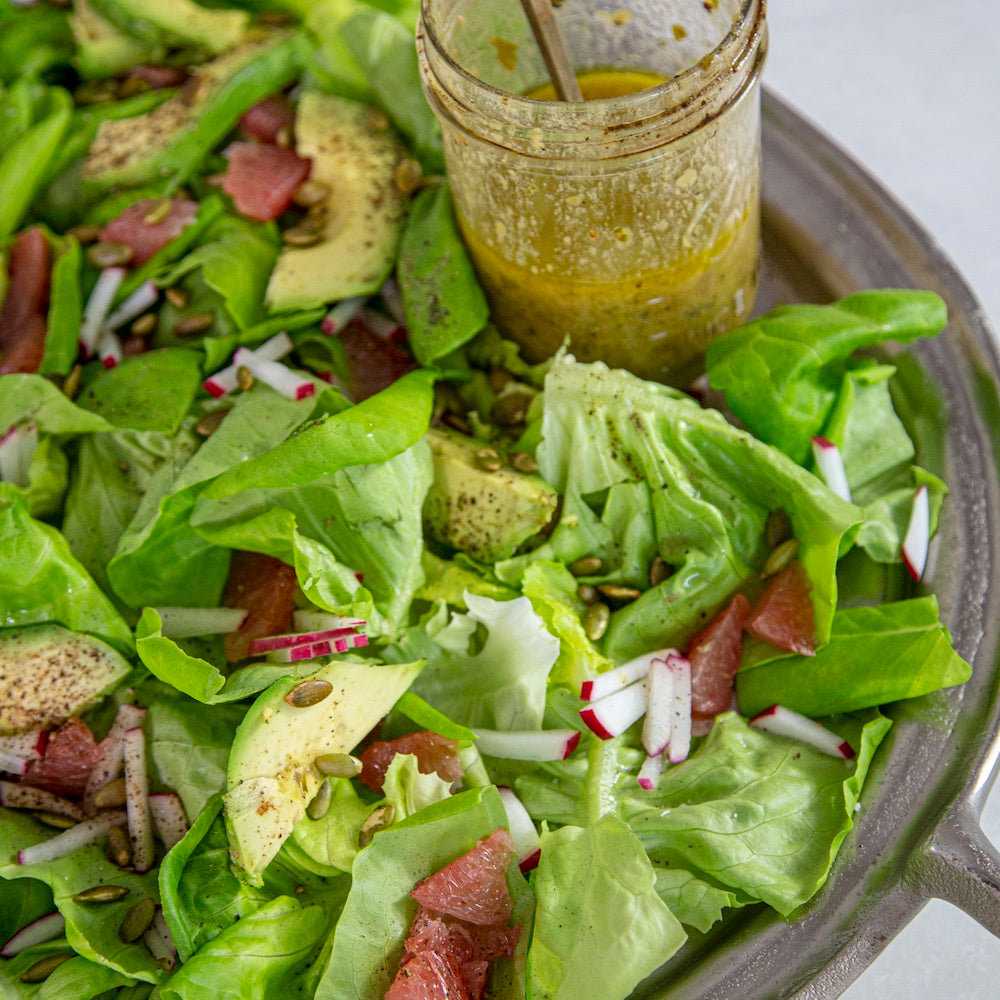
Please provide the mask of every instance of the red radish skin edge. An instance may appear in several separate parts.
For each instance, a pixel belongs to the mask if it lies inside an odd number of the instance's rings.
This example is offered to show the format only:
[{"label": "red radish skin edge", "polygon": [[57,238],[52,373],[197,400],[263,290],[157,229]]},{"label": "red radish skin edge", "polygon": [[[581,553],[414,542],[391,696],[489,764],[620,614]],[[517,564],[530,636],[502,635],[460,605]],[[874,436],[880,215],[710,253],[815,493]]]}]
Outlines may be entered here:
[{"label": "red radish skin edge", "polygon": [[19,930],[6,941],[0,950],[0,958],[8,959],[16,956],[26,949],[35,945],[45,943],[61,936],[65,930],[65,920],[61,913],[55,911],[37,918]]},{"label": "red radish skin edge", "polygon": [[[780,705],[772,705],[749,720],[749,724],[787,738],[795,739],[831,756],[838,756],[846,761],[854,760],[856,753],[850,744],[818,723],[799,713],[794,712]],[[772,727],[768,725],[769,721],[779,723]]]},{"label": "red radish skin edge", "polygon": [[920,581],[925,573],[929,544],[929,500],[926,484],[921,484],[915,492],[912,509],[901,549],[901,556],[907,570],[915,581]]},{"label": "red radish skin edge", "polygon": [[609,739],[619,735],[640,719],[646,711],[648,701],[645,681],[638,681],[614,693],[592,702],[580,712],[581,719],[590,730],[603,739]]},{"label": "red radish skin edge", "polygon": [[813,454],[821,477],[831,491],[850,503],[851,494],[840,449],[832,442],[825,437],[817,435],[812,438]]}]

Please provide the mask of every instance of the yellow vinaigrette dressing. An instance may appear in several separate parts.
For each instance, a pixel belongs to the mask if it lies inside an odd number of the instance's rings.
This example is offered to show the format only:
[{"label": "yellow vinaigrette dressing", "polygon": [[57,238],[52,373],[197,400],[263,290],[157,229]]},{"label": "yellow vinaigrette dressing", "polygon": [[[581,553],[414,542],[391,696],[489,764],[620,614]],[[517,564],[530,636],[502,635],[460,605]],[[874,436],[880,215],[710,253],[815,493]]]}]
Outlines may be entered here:
[{"label": "yellow vinaigrette dressing", "polygon": [[[700,5],[683,10],[700,12],[706,30],[736,26],[708,56],[683,47],[697,32],[672,32],[673,16],[653,32],[636,23],[633,42],[662,38],[662,50],[635,51],[636,59],[615,59],[615,66],[659,67],[657,53],[677,44],[677,61],[665,72],[626,69],[590,70],[577,76],[585,101],[573,104],[555,100],[552,88],[509,87],[531,43],[518,45],[518,62],[499,65],[488,39],[514,36],[469,18],[425,22],[426,34],[417,37],[425,90],[442,124],[445,158],[459,224],[500,333],[518,343],[527,361],[544,361],[566,344],[577,358],[627,368],[641,376],[684,387],[703,368],[705,348],[712,337],[747,319],[756,293],[760,230],[760,130],[759,71],[762,58],[762,10],[745,0],[740,20],[727,3],[727,21]],[[575,38],[576,47],[596,38],[595,49],[624,56],[626,24],[607,24],[598,11]],[[449,0],[447,7],[465,11],[463,0]],[[493,88],[480,87],[479,76]]]}]

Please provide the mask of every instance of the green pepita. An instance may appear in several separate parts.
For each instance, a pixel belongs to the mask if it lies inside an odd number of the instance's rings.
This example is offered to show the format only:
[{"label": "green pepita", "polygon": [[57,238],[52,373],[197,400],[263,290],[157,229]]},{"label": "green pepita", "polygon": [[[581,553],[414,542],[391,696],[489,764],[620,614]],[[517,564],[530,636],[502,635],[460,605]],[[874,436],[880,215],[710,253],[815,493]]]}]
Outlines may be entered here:
[{"label": "green pepita", "polygon": [[111,862],[121,868],[128,868],[131,864],[131,845],[126,831],[120,826],[112,826],[108,832],[106,847],[106,855]]},{"label": "green pepita", "polygon": [[649,571],[649,584],[651,588],[657,586],[669,577],[671,573],[670,566],[665,562],[661,556],[658,555],[652,560]]},{"label": "green pepita", "polygon": [[577,577],[592,576],[600,573],[603,568],[603,560],[597,556],[584,556],[573,561],[568,567],[572,575]]},{"label": "green pepita", "polygon": [[224,408],[211,411],[203,415],[195,425],[195,429],[198,434],[203,437],[208,437],[217,430],[230,410]]},{"label": "green pepita", "polygon": [[332,785],[329,779],[325,779],[320,785],[315,795],[308,804],[306,808],[307,816],[314,821],[322,819],[328,813],[332,799]]},{"label": "green pepita", "polygon": [[126,914],[119,927],[119,938],[126,943],[133,943],[139,940],[151,926],[155,915],[155,904],[152,898],[146,897],[134,905]]},{"label": "green pepita", "polygon": [[129,328],[132,335],[140,337],[146,337],[153,333],[157,325],[157,316],[153,313],[145,313],[134,321]]},{"label": "green pepita", "polygon": [[33,817],[45,825],[55,829],[68,829],[76,825],[77,821],[69,816],[62,814],[45,811],[36,811],[32,813]]},{"label": "green pepita", "polygon": [[773,549],[792,536],[793,528],[788,514],[782,509],[773,509],[768,515],[765,527],[765,538],[769,547]]},{"label": "green pepita", "polygon": [[588,605],[596,604],[600,599],[600,594],[596,587],[589,584],[580,584],[577,588],[577,597],[584,603]]},{"label": "green pepita", "polygon": [[319,703],[329,696],[333,688],[329,681],[319,678],[312,678],[300,682],[284,696],[284,701],[293,707],[300,708],[310,707]]},{"label": "green pepita", "polygon": [[795,557],[798,547],[798,541],[794,538],[788,538],[773,549],[765,562],[761,572],[762,577],[768,577],[778,573],[789,565]]},{"label": "green pepita", "polygon": [[475,454],[475,462],[478,468],[490,472],[496,472],[501,468],[503,463],[500,454],[494,449],[490,447],[484,447],[477,450]]},{"label": "green pepita", "polygon": [[26,983],[39,983],[44,981],[62,964],[75,956],[74,952],[59,952],[45,957],[36,962],[20,975],[19,980]]},{"label": "green pepita", "polygon": [[86,259],[92,266],[102,269],[110,267],[121,267],[127,265],[131,260],[133,253],[131,248],[121,243],[109,241],[100,241],[91,245],[86,252]]},{"label": "green pepita", "polygon": [[124,777],[118,777],[108,782],[95,793],[94,804],[99,808],[116,808],[126,805],[126,789]]},{"label": "green pepita", "polygon": [[610,622],[610,609],[607,604],[601,602],[590,605],[583,616],[583,627],[588,638],[592,641],[597,641],[605,634]]},{"label": "green pepita", "polygon": [[533,455],[527,452],[516,452],[511,454],[510,459],[510,464],[516,471],[527,474],[537,472],[539,468],[538,464]]},{"label": "green pepita", "polygon": [[208,330],[216,322],[214,313],[206,311],[191,313],[186,315],[177,320],[173,327],[174,334],[179,337],[195,336]]},{"label": "green pepita", "polygon": [[317,756],[314,761],[315,766],[322,774],[332,777],[349,778],[358,775],[362,769],[362,763],[358,758],[346,753],[328,753]]},{"label": "green pepita", "polygon": [[129,893],[129,888],[124,886],[112,884],[105,884],[91,887],[75,894],[72,899],[79,904],[100,904],[114,902],[119,900]]},{"label": "green pepita", "polygon": [[362,824],[359,831],[359,847],[365,847],[370,843],[376,833],[392,824],[396,812],[392,805],[384,804],[373,810]]},{"label": "green pepita", "polygon": [[626,603],[634,600],[641,596],[642,591],[637,588],[620,584],[602,584],[597,587],[603,596],[609,600],[619,603]]}]

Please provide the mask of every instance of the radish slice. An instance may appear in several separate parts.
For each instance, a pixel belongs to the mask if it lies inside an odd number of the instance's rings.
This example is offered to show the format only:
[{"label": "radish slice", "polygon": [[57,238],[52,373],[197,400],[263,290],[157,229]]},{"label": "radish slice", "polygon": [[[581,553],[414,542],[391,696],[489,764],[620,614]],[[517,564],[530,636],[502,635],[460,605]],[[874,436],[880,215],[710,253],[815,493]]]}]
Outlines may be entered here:
[{"label": "radish slice", "polygon": [[[239,366],[234,362],[207,378],[203,383],[203,388],[216,399],[237,389],[237,374]],[[287,332],[281,331],[260,345],[251,352],[257,357],[266,360],[277,361],[289,354],[293,349],[294,345]]]},{"label": "radish slice", "polygon": [[160,618],[162,634],[170,638],[182,638],[235,632],[243,623],[247,614],[246,609],[223,607],[159,607],[154,609]]},{"label": "radish slice", "polygon": [[904,564],[913,578],[918,581],[922,578],[926,567],[930,537],[930,519],[928,491],[925,484],[921,484],[915,493],[908,524],[901,549],[901,553]]},{"label": "radish slice", "polygon": [[185,836],[189,828],[183,805],[178,795],[171,793],[156,793],[148,796],[148,803],[156,833],[168,851]]},{"label": "radish slice", "polygon": [[791,738],[807,744],[829,755],[849,760],[855,758],[855,752],[849,743],[821,725],[805,716],[778,705],[774,705],[755,716],[749,724],[773,734]]},{"label": "radish slice", "polygon": [[127,703],[119,706],[115,719],[107,735],[100,743],[100,753],[88,777],[83,799],[84,810],[87,815],[92,815],[97,811],[94,801],[97,792],[120,773],[124,757],[124,736],[126,731],[141,725],[146,712],[145,708]]},{"label": "radish slice", "polygon": [[368,308],[364,308],[360,312],[359,317],[364,326],[370,331],[388,342],[398,344],[406,339],[407,332],[404,326],[394,320]]},{"label": "radish slice", "polygon": [[163,916],[161,907],[157,907],[150,927],[141,938],[143,942],[149,950],[154,959],[168,971],[172,970],[176,962],[178,955],[168,924]]},{"label": "radish slice", "polygon": [[19,757],[0,748],[0,771],[17,776],[21,776],[26,775],[30,767],[30,762],[27,758]]},{"label": "radish slice", "polygon": [[509,830],[518,858],[519,868],[523,874],[537,867],[540,854],[540,838],[536,828],[526,808],[511,788],[504,786],[498,786],[498,790],[507,814]]},{"label": "radish slice", "polygon": [[315,643],[343,638],[349,641],[358,634],[355,628],[348,626],[309,632],[292,633],[261,637],[252,641],[249,645],[249,655],[259,655],[282,649],[289,649]]},{"label": "radish slice", "polygon": [[11,427],[0,440],[0,480],[11,483],[22,488],[28,488],[30,481],[30,469],[38,441],[37,427],[34,421],[23,425]]},{"label": "radish slice", "polygon": [[0,781],[0,805],[7,808],[40,811],[67,817],[76,821],[82,820],[84,816],[82,809],[77,804],[43,789],[24,784],[4,781]]},{"label": "radish slice", "polygon": [[368,623],[363,619],[343,616],[328,612],[305,609],[298,609],[293,612],[292,623],[298,632],[322,632],[347,628],[358,628],[363,627]]},{"label": "radish slice", "polygon": [[655,756],[647,756],[637,775],[637,782],[642,789],[649,791],[654,790],[661,775],[664,769],[664,757],[662,753]]},{"label": "radish slice", "polygon": [[311,379],[300,375],[280,361],[268,360],[245,348],[238,348],[234,356],[234,364],[238,367],[246,367],[254,377],[278,392],[293,400],[299,400],[315,395],[315,386]]},{"label": "radish slice", "polygon": [[95,350],[99,360],[106,369],[111,369],[121,362],[123,355],[121,342],[115,333],[105,327],[100,332],[97,339]]},{"label": "radish slice", "polygon": [[670,744],[674,713],[674,673],[665,659],[656,658],[651,662],[646,679],[648,695],[648,705],[642,728],[642,744],[649,758],[659,757]]},{"label": "radish slice", "polygon": [[826,438],[821,436],[813,436],[812,441],[812,448],[817,467],[823,480],[832,492],[850,502],[851,494],[841,453],[838,447]]},{"label": "radish slice", "polygon": [[23,777],[29,769],[31,762],[42,758],[47,743],[48,735],[43,729],[30,732],[0,737],[0,770]]},{"label": "radish slice", "polygon": [[41,916],[16,932],[13,936],[6,941],[0,950],[0,958],[11,958],[30,947],[50,941],[62,936],[65,931],[65,920],[61,913],[57,911]]},{"label": "radish slice", "polygon": [[156,303],[159,297],[159,289],[153,281],[147,280],[140,285],[113,310],[107,316],[104,322],[105,330],[115,330],[139,316]]},{"label": "radish slice", "polygon": [[323,333],[330,336],[336,336],[357,316],[366,301],[365,297],[356,297],[342,300],[334,306],[322,320],[320,326]]},{"label": "radish slice", "polygon": [[118,810],[81,822],[57,835],[47,840],[19,851],[17,857],[18,865],[25,865],[54,860],[65,856],[89,845],[97,843],[105,838],[110,827],[127,823],[126,812]]},{"label": "radish slice", "polygon": [[127,822],[132,851],[134,869],[139,872],[149,871],[154,862],[153,823],[148,800],[148,781],[146,767],[146,747],[144,731],[139,726],[126,731],[123,744]]},{"label": "radish slice", "polygon": [[643,716],[646,710],[648,698],[645,681],[638,681],[625,688],[592,702],[580,712],[581,718],[588,728],[602,739],[609,739],[620,735]]},{"label": "radish slice", "polygon": [[352,648],[360,648],[368,645],[369,640],[367,634],[351,632],[347,635],[330,640],[322,640],[268,652],[267,657],[270,662],[292,662],[317,658],[347,651]]},{"label": "radish slice", "polygon": [[104,324],[111,305],[126,274],[126,270],[121,267],[107,267],[101,271],[84,309],[79,335],[80,346],[85,356],[90,356],[94,352],[101,329]]},{"label": "radish slice", "polygon": [[583,700],[592,701],[602,698],[646,677],[651,663],[656,658],[664,659],[671,649],[663,649],[644,654],[599,675],[595,678],[582,682],[580,695]]},{"label": "radish slice", "polygon": [[690,662],[677,652],[668,654],[666,661],[673,675],[673,707],[669,746],[667,751],[668,759],[671,764],[676,764],[686,760],[690,750],[692,726],[692,694]]},{"label": "radish slice", "polygon": [[477,739],[476,746],[482,754],[506,759],[543,762],[566,759],[576,747],[580,738],[580,731],[573,729],[558,729],[531,731],[500,731],[481,729],[473,729]]}]

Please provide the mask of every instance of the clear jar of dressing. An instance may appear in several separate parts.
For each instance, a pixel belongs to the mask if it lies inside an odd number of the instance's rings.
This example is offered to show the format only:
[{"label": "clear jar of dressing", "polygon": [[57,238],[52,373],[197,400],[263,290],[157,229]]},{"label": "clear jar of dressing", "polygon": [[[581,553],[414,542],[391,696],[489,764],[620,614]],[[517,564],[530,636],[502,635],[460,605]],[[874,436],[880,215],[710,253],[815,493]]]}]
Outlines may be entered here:
[{"label": "clear jar of dressing", "polygon": [[545,67],[518,0],[423,0],[417,42],[423,85],[442,126],[447,167],[461,228],[499,329],[533,362],[549,357],[566,341],[580,360],[602,360],[649,378],[683,386],[700,371],[707,340],[746,319],[755,296],[759,256],[760,124],[759,78],[766,44],[763,0],[566,0],[556,8],[557,21],[586,101],[560,102],[544,89]]}]

